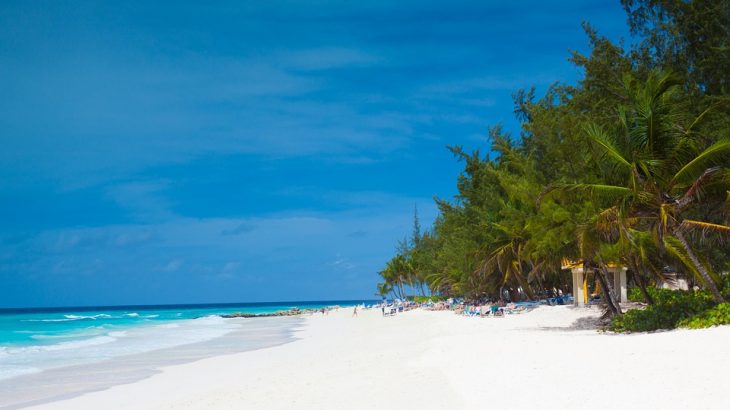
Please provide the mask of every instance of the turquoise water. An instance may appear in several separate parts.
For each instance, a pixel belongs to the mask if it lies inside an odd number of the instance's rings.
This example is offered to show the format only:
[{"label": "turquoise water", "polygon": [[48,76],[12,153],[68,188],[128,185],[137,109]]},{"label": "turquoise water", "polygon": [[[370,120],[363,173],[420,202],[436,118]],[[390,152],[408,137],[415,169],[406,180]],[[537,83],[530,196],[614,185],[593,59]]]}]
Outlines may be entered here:
[{"label": "turquoise water", "polygon": [[301,302],[238,304],[144,306],[98,307],[38,309],[10,309],[0,310],[0,380],[60,367],[97,362],[112,358],[207,341],[223,336],[240,328],[240,322],[219,317],[219,315],[236,312],[259,313],[269,313],[294,307],[317,309],[332,305],[349,306],[373,301],[330,301],[326,302]]}]

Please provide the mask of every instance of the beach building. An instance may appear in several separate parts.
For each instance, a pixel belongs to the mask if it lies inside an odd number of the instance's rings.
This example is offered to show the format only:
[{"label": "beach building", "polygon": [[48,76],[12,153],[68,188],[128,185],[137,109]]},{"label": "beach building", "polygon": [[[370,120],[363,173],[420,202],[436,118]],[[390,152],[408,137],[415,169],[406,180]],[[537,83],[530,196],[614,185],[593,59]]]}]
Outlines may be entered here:
[{"label": "beach building", "polygon": [[656,288],[675,290],[689,290],[689,284],[687,279],[679,277],[677,273],[671,270],[672,269],[665,268],[662,273],[663,278],[658,280],[657,279]]},{"label": "beach building", "polygon": [[[587,274],[584,261],[576,261],[564,260],[562,264],[562,269],[570,270],[572,275],[574,305],[579,306],[584,306],[588,304],[589,299],[587,278]],[[627,281],[626,276],[627,268],[614,263],[608,263],[607,270],[610,275],[609,279],[620,303],[625,303],[628,301],[627,288]]]}]

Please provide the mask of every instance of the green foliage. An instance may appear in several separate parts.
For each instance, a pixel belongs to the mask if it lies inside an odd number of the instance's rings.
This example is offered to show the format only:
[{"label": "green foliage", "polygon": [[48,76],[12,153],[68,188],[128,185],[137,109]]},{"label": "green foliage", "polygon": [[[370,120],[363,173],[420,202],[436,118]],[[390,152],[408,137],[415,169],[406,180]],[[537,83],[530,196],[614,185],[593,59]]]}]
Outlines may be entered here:
[{"label": "green foliage", "polygon": [[655,304],[642,309],[631,310],[622,315],[615,316],[610,324],[609,329],[616,332],[638,332],[653,331],[663,329],[673,329],[679,326],[681,322],[700,315],[716,306],[709,292],[699,292],[649,288],[648,291],[655,300]]},{"label": "green foliage", "polygon": [[730,2],[718,0],[697,0],[693,1],[679,0],[620,0],[629,15],[629,23],[632,33],[641,35],[641,41],[635,46],[633,58],[651,66],[661,66],[670,67],[688,77],[690,84],[694,83],[710,94],[726,91],[730,77],[730,52],[728,54],[730,26]]},{"label": "green foliage", "polygon": [[693,329],[705,328],[708,327],[722,325],[730,325],[730,303],[721,303],[716,306],[690,318],[684,319],[678,322],[679,327],[683,327]]},{"label": "green foliage", "polygon": [[[457,146],[448,148],[465,166],[457,181],[458,194],[451,201],[437,199],[439,214],[431,230],[423,232],[416,214],[410,239],[405,240],[383,270],[379,293],[404,297],[407,291],[470,298],[502,298],[507,291],[514,296],[533,298],[560,289],[571,292],[560,263],[565,259],[584,262],[598,268],[612,262],[628,267],[641,284],[660,278],[666,265],[711,291],[715,303],[730,299],[730,289],[721,292],[721,273],[730,270],[730,253],[725,246],[717,246],[730,232],[730,91],[729,87],[730,3],[713,0],[622,0],[632,32],[639,36],[630,50],[613,43],[588,24],[584,25],[590,47],[590,54],[573,53],[570,59],[584,74],[577,85],[553,84],[540,99],[533,88],[514,92],[515,113],[523,128],[517,137],[505,133],[497,126],[489,129],[488,156],[477,150],[470,153]],[[684,319],[699,313],[705,296],[679,296],[652,290],[658,304],[616,320],[615,327],[622,330],[671,328]],[[644,301],[638,288],[629,297]]]},{"label": "green foliage", "polygon": [[644,297],[644,296],[639,288],[629,288],[627,294],[628,300],[632,302],[645,302]]},{"label": "green foliage", "polygon": [[447,299],[447,297],[443,296],[409,296],[408,299],[415,302],[420,303],[435,302],[442,301]]}]

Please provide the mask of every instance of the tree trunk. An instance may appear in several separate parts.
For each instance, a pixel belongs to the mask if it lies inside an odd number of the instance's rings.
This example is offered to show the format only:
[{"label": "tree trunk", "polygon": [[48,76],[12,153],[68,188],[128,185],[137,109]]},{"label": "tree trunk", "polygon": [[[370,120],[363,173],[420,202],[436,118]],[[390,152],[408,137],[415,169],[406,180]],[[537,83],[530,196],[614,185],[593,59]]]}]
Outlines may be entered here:
[{"label": "tree trunk", "polygon": [[635,281],[640,289],[641,292],[647,304],[652,305],[654,304],[654,301],[650,294],[649,294],[647,290],[646,277],[643,275],[634,274]]},{"label": "tree trunk", "polygon": [[[608,272],[606,266],[602,264],[601,269],[602,267],[603,276],[607,283],[608,292],[611,297],[612,302],[615,306],[618,314],[623,314],[620,305],[620,299],[616,291],[613,286],[613,281],[608,280]],[[617,272],[613,275],[618,274]]]},{"label": "tree trunk", "polygon": [[704,281],[706,286],[712,294],[714,300],[718,303],[723,303],[724,299],[719,290],[716,284],[703,265],[702,265],[687,241],[681,232],[675,231],[674,236],[681,242],[694,266]]},{"label": "tree trunk", "polygon": [[600,268],[596,270],[596,275],[600,282],[601,286],[602,293],[607,305],[612,313],[612,314],[617,315],[622,314],[620,306],[614,297],[612,289],[609,284],[606,272],[605,266],[601,264]]},{"label": "tree trunk", "polygon": [[526,277],[523,277],[520,271],[518,271],[519,267],[513,267],[513,272],[512,276],[517,279],[518,285],[522,287],[523,291],[529,300],[534,300],[534,293]]},{"label": "tree trunk", "polygon": [[535,300],[535,294],[529,283],[526,280],[525,282],[522,286],[524,292],[528,299],[529,300]]},{"label": "tree trunk", "polygon": [[[542,262],[536,265],[532,263],[532,267],[526,278],[529,284],[529,277],[533,275],[537,282],[538,290],[537,294],[545,295],[545,287],[542,282],[540,276],[537,271],[542,265]],[[532,299],[536,298],[535,297],[535,293],[533,289]]]}]

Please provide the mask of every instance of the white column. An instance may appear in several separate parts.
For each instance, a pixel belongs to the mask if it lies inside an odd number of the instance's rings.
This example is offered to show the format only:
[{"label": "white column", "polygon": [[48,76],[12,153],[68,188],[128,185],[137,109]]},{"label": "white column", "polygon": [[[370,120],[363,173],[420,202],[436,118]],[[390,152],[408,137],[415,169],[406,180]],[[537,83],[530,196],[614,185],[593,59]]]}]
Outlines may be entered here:
[{"label": "white column", "polygon": [[584,302],[583,281],[583,268],[571,268],[573,280],[573,289],[574,305],[581,307],[585,306]]},{"label": "white column", "polygon": [[617,297],[620,303],[625,303],[628,301],[627,296],[626,272],[626,268],[617,268],[613,270],[612,274],[613,280],[613,287]]},{"label": "white column", "polygon": [[616,288],[616,292],[619,293],[620,303],[628,303],[627,290],[627,281],[626,276],[627,268],[621,268],[617,276],[619,277],[618,284]]}]

